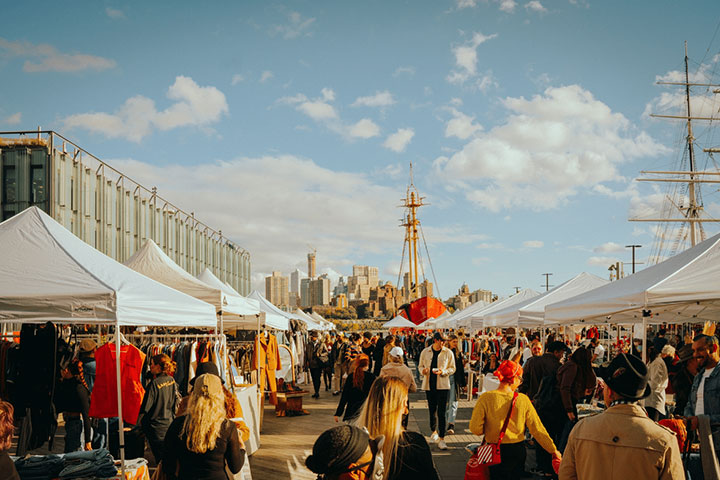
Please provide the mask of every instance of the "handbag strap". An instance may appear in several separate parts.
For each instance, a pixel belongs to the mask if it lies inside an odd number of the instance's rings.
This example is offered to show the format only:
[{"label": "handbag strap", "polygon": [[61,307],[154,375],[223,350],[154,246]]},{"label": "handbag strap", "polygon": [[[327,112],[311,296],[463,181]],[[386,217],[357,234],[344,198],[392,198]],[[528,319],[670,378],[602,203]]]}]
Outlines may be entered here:
[{"label": "handbag strap", "polygon": [[499,436],[498,442],[496,443],[501,444],[508,426],[511,415],[515,405],[518,394],[517,392],[514,392],[510,407]]}]

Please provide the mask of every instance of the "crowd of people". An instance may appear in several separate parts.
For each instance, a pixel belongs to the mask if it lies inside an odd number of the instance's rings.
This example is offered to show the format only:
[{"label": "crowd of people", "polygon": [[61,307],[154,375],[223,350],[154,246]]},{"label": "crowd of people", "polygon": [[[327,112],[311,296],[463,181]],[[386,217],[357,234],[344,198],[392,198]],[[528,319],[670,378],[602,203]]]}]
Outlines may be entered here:
[{"label": "crowd of people", "polygon": [[[317,345],[324,345],[333,368],[334,381],[341,398],[334,419],[345,423],[321,434],[306,465],[325,479],[365,478],[390,479],[413,478],[438,478],[430,446],[434,442],[440,451],[448,448],[445,436],[454,433],[458,396],[463,388],[475,388],[467,383],[469,370],[492,375],[499,385],[484,392],[481,385],[468,428],[474,435],[482,435],[485,443],[500,443],[501,462],[488,468],[489,479],[525,479],[530,474],[547,478],[604,480],[617,478],[703,479],[703,465],[698,453],[687,452],[684,463],[680,452],[687,450],[687,431],[720,433],[720,345],[716,336],[700,334],[680,337],[661,330],[648,341],[647,361],[642,361],[642,341],[602,341],[596,336],[568,341],[549,334],[542,343],[539,332],[519,341],[510,330],[493,348],[489,342],[475,341],[458,348],[463,335],[435,333],[431,335],[385,336],[352,334],[346,339],[339,335],[331,339],[310,338]],[[425,392],[430,430],[429,443],[422,434],[408,430],[409,393],[419,388]],[[534,448],[536,464],[531,472],[525,472],[527,448]],[[311,349],[308,363],[320,356]],[[408,366],[408,357],[414,359],[414,371]],[[668,403],[667,394],[673,394],[674,402]],[[707,437],[720,440],[719,434]]]}]

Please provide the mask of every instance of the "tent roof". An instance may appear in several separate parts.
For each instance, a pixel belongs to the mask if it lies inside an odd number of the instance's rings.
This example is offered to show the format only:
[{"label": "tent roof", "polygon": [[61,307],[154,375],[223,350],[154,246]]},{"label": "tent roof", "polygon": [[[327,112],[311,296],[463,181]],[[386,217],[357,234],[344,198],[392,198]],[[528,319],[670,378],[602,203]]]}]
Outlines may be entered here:
[{"label": "tent roof", "polygon": [[458,310],[454,312],[447,317],[447,323],[452,327],[460,327],[459,321],[471,315],[471,314],[481,310],[485,308],[490,304],[484,301],[479,301],[472,304],[461,310]]},{"label": "tent roof", "polygon": [[49,321],[65,323],[100,324],[118,323],[125,326],[164,326],[217,327],[216,312],[213,306],[153,280],[115,261],[78,238],[37,207],[31,207],[0,224],[0,322],[42,322]]},{"label": "tent roof", "polygon": [[488,316],[495,312],[502,310],[511,306],[525,301],[539,295],[539,293],[531,289],[524,289],[510,297],[491,303],[484,308],[476,312],[465,318],[470,320],[471,326],[474,329],[479,329],[485,326],[497,326],[493,322],[488,320]]},{"label": "tent roof", "polygon": [[280,330],[289,330],[289,319],[296,318],[300,318],[296,315],[292,315],[284,312],[270,302],[256,290],[250,293],[248,298],[253,299],[259,302],[260,310],[266,313],[266,326]]},{"label": "tent roof", "polygon": [[310,315],[314,319],[322,324],[326,325],[328,330],[333,330],[336,328],[334,323],[326,319],[316,312],[312,311]]},{"label": "tent roof", "polygon": [[642,310],[651,310],[652,316],[647,318],[650,323],[682,323],[691,321],[716,320],[720,312],[720,233],[685,251],[646,269],[583,294],[546,306],[545,322],[563,324],[589,322],[633,323],[642,322]]},{"label": "tent roof", "polygon": [[308,330],[325,330],[325,326],[317,322],[315,319],[304,312],[300,309],[298,307],[295,312],[295,315],[302,318],[302,319],[307,325]]},{"label": "tent roof", "polygon": [[412,322],[404,317],[399,315],[382,325],[383,328],[416,328],[416,325]]},{"label": "tent roof", "polygon": [[230,287],[219,279],[207,268],[196,278],[212,287],[220,289],[224,294],[224,302],[223,311],[240,316],[253,316],[261,313],[260,305],[257,301],[241,296]]},{"label": "tent roof", "polygon": [[545,306],[583,293],[608,283],[608,281],[595,275],[583,272],[549,291],[485,316],[486,319],[500,327],[519,326],[535,326],[544,324]]},{"label": "tent roof", "polygon": [[211,304],[219,311],[223,309],[223,292],[218,288],[212,287],[194,277],[177,264],[167,255],[161,249],[152,239],[147,239],[143,246],[131,257],[123,263],[128,267],[150,278],[189,295]]}]

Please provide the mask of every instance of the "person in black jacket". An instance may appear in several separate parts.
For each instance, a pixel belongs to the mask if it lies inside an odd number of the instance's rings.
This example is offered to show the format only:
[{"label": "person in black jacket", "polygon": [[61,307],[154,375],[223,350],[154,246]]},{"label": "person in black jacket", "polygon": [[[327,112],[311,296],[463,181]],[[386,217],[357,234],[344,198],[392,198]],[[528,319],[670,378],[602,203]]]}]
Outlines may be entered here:
[{"label": "person in black jacket", "polygon": [[448,427],[446,433],[450,435],[454,434],[454,425],[457,413],[458,401],[461,389],[467,385],[467,380],[464,369],[464,357],[458,346],[459,341],[457,335],[451,333],[448,337],[447,346],[453,353],[455,360],[455,370],[454,374],[450,376],[450,388],[448,402],[446,412],[446,419]]},{"label": "person in black jacket", "polygon": [[421,478],[427,480],[439,480],[439,476],[434,464],[430,447],[422,434],[404,430],[402,423],[403,415],[408,413],[407,401],[408,397],[408,388],[405,382],[396,377],[379,377],[372,385],[366,402],[361,411],[357,421],[358,427],[366,427],[371,437],[383,436],[385,440],[382,447],[383,461],[385,468],[383,480],[413,480]]},{"label": "person in black jacket", "polygon": [[234,475],[241,470],[245,460],[245,450],[234,423],[226,418],[225,407],[225,399],[220,378],[212,374],[204,374],[196,378],[185,415],[175,418],[166,432],[164,447],[164,455],[162,459],[163,471],[169,480],[227,480],[225,465]]},{"label": "person in black jacket", "polygon": [[[57,387],[54,400],[57,411],[62,412],[65,423],[65,445],[64,452],[68,453],[80,450],[92,450],[92,438],[89,414],[90,402],[90,392],[84,378],[82,362],[76,358],[61,371],[62,380]],[[80,437],[84,437],[84,444]]]},{"label": "person in black jacket", "polygon": [[373,362],[373,373],[376,377],[379,376],[381,368],[383,367],[383,358],[385,342],[385,339],[383,339],[382,335],[378,335],[372,354]]},{"label": "person in black jacket", "polygon": [[369,365],[369,358],[363,354],[358,354],[352,364],[351,372],[348,376],[343,387],[340,399],[334,418],[337,423],[342,414],[343,420],[347,422],[351,421],[355,418],[366,399],[371,386],[376,377],[372,373],[368,371]]},{"label": "person in black jacket", "polygon": [[142,402],[135,430],[140,430],[144,433],[154,457],[157,463],[163,456],[163,445],[166,433],[176,414],[180,399],[179,389],[172,375],[175,371],[175,364],[167,355],[162,354],[151,357],[150,373],[155,377],[148,385]]}]

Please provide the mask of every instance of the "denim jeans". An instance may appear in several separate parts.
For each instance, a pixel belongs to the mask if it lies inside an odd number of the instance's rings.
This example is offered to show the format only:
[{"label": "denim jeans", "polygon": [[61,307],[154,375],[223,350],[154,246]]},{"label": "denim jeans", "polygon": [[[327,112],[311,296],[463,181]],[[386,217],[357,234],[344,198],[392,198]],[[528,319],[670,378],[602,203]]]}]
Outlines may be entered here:
[{"label": "denim jeans", "polygon": [[93,429],[92,441],[92,445],[93,449],[106,448],[107,446],[107,419],[101,418],[96,419],[97,427]]},{"label": "denim jeans", "polygon": [[447,416],[447,424],[455,426],[454,425],[456,418],[458,406],[458,402],[454,375],[450,375],[449,378],[450,382],[450,386],[448,402],[447,411],[446,418]]},{"label": "denim jeans", "polygon": [[82,449],[83,422],[81,417],[77,416],[69,416],[65,418],[65,444],[64,453],[76,452]]}]

